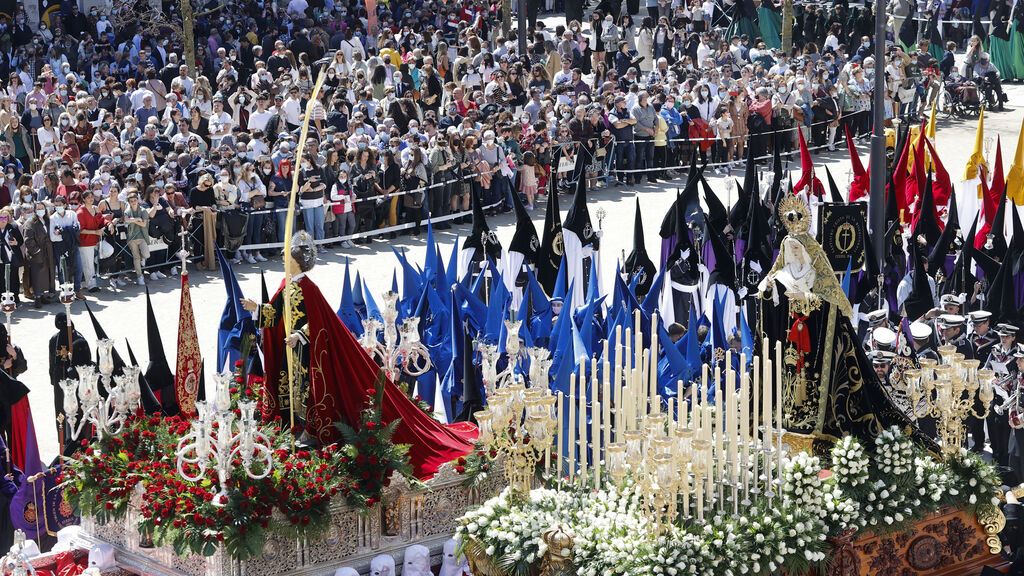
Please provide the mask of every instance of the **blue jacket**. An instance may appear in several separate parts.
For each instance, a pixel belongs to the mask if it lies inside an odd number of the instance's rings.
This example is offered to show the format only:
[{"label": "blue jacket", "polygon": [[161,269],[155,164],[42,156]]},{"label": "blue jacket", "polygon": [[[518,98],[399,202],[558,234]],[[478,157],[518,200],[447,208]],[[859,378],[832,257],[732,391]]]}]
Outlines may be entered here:
[{"label": "blue jacket", "polygon": [[671,140],[679,137],[683,123],[683,118],[675,108],[663,106],[660,112],[661,117],[665,120],[668,125],[668,138]]}]

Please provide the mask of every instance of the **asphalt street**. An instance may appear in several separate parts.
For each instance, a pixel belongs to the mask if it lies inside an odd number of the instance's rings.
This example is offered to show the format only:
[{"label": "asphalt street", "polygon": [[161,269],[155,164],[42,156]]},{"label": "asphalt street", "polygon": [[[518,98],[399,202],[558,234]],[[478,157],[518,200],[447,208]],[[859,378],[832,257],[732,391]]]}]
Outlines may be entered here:
[{"label": "asphalt street", "polygon": [[[590,191],[589,206],[596,226],[598,210],[604,211],[602,248],[603,284],[609,286],[614,262],[632,249],[635,198],[639,200],[643,216],[647,248],[655,260],[659,252],[658,227],[683,180],[636,187],[612,187]],[[30,396],[42,458],[49,459],[58,453],[52,391],[48,377],[47,341],[56,332],[52,316],[63,308],[56,304],[35,312],[30,305],[23,305],[13,316],[12,341],[23,349],[30,367],[21,379],[31,390]],[[425,233],[419,237],[401,236],[395,240],[380,240],[351,249],[332,248],[321,252],[317,267],[310,273],[332,305],[340,300],[345,260],[349,260],[376,296],[389,288],[397,262],[391,247],[406,250],[411,260],[422,264],[425,251]],[[143,367],[148,362],[144,289],[135,285],[115,291],[106,287],[100,294],[90,295],[90,305],[122,354],[126,354],[125,340],[129,340]],[[191,271],[192,300],[201,348],[208,360],[207,369],[212,371],[216,353],[216,331],[227,296],[220,274]],[[974,146],[976,119],[946,121],[939,115],[936,146],[956,188],[963,177],[963,168]],[[1007,85],[1010,101],[1005,111],[986,113],[985,135],[992,138],[989,162],[995,161],[995,137],[1001,137],[1004,169],[1009,170],[1024,112],[1024,85]],[[176,338],[180,295],[180,278],[174,277],[148,283],[168,359],[173,369],[177,348]],[[848,182],[849,156],[841,141],[835,152],[824,151],[813,155],[819,178],[826,180],[822,168],[827,165],[842,188]],[[240,285],[247,297],[260,299],[260,265],[241,264],[235,267]],[[733,178],[743,180],[742,165],[726,176],[708,172],[709,182],[727,205],[735,200],[736,192],[725,185]],[[443,255],[450,254],[453,242],[464,240],[470,229],[468,223],[435,233]],[[488,219],[492,228],[506,247],[516,227],[513,214],[506,214]],[[92,344],[96,336],[81,303],[75,303],[71,309],[76,326]],[[272,292],[284,276],[280,258],[261,264]],[[541,202],[531,214],[539,231],[543,229],[544,210]],[[570,194],[559,197],[563,219],[570,203]],[[866,139],[860,146],[861,159],[867,165],[868,145]],[[798,178],[799,160],[794,155],[788,165]]]}]

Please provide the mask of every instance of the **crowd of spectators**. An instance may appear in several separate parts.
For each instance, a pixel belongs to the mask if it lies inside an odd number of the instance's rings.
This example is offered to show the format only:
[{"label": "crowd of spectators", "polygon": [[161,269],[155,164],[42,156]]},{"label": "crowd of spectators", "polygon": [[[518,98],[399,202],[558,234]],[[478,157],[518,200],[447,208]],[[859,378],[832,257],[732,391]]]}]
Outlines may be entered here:
[{"label": "crowd of spectators", "polygon": [[[594,187],[631,185],[675,177],[694,151],[718,173],[733,171],[749,153],[757,157],[795,149],[800,130],[813,148],[833,150],[845,126],[857,137],[870,133],[873,78],[879,69],[886,73],[886,118],[917,119],[936,100],[943,75],[993,71],[980,39],[948,34],[949,44],[936,52],[922,26],[906,46],[894,14],[884,63],[875,63],[870,9],[839,2],[797,7],[790,51],[782,52],[776,1],[646,0],[644,6],[600,6],[581,21],[537,17],[538,0],[529,0],[530,26],[522,54],[515,29],[502,33],[500,2],[416,0],[388,2],[193,0],[195,59],[187,62],[173,26],[143,28],[138,19],[94,8],[83,14],[72,1],[34,27],[22,11],[0,25],[0,235],[7,289],[43,305],[54,298],[58,283],[72,283],[79,299],[104,287],[178,274],[177,254],[184,245],[205,269],[216,268],[215,245],[237,262],[256,263],[279,253],[294,176],[298,170],[298,222],[318,240],[345,249],[402,233],[419,234],[427,217],[440,229],[467,222],[472,201],[492,212],[509,211],[516,193],[531,211],[541,196],[570,189],[568,166],[582,153]],[[299,158],[297,139],[316,80],[325,68],[325,79],[309,118],[309,138]],[[965,70],[954,70],[953,52],[966,48],[973,54]],[[164,2],[164,18],[178,24],[179,3]]]}]

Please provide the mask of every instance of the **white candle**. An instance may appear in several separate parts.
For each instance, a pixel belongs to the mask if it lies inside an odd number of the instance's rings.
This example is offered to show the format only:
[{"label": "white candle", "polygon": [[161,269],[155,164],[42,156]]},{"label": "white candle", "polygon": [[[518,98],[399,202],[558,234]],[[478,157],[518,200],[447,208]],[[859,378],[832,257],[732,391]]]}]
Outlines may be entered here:
[{"label": "white candle", "polygon": [[[578,426],[579,468],[579,474],[581,481],[585,483],[587,478],[588,460],[588,448],[587,403],[586,380],[585,373],[581,373],[577,381],[579,388],[577,395],[578,407],[578,411],[577,422]],[[586,363],[585,358],[581,358],[580,367],[585,372]]]},{"label": "white candle", "polygon": [[733,352],[729,351],[726,355],[726,376],[725,380],[726,406],[725,422],[726,426],[725,440],[728,444],[727,453],[730,480],[735,483],[737,479],[738,465],[738,439],[739,441],[735,374],[731,358]]},{"label": "white candle", "polygon": [[569,480],[572,481],[575,476],[575,467],[576,435],[577,431],[576,422],[576,415],[577,409],[575,397],[576,385],[576,373],[571,373],[570,380],[568,405],[569,421],[569,433],[567,457],[568,472]]},{"label": "white candle", "polygon": [[659,414],[661,407],[660,395],[658,394],[657,377],[657,367],[659,356],[659,346],[658,316],[656,312],[652,313],[651,328],[651,342],[649,366],[649,387],[650,409],[650,414]]},{"label": "white candle", "polygon": [[566,458],[565,451],[565,430],[564,421],[565,417],[564,402],[564,396],[562,392],[558,390],[557,395],[557,420],[558,424],[557,437],[557,448],[559,472],[557,476],[559,478],[563,477],[562,467]]},{"label": "white candle", "polygon": [[714,375],[714,380],[716,387],[714,430],[716,467],[716,477],[719,482],[725,479],[724,430],[725,394],[723,394],[723,384],[721,376],[721,364],[715,366]]},{"label": "white candle", "polygon": [[751,482],[756,484],[759,476],[757,452],[757,440],[759,433],[759,414],[761,410],[761,388],[762,384],[761,371],[761,360],[759,356],[755,356],[754,361],[754,368],[753,375],[754,381],[751,389],[754,395],[752,404],[753,408],[751,412],[752,416],[750,441],[752,445],[751,478]]},{"label": "white candle", "polygon": [[676,417],[678,427],[685,429],[688,425],[687,416],[687,408],[684,396],[684,382],[681,380],[677,380]]},{"label": "white candle", "polygon": [[598,490],[602,489],[601,474],[600,443],[601,402],[594,400],[592,403],[592,429],[593,471],[593,487]]},{"label": "white candle", "polygon": [[783,375],[782,346],[782,342],[776,342],[775,353],[775,367],[776,371],[775,394],[777,399],[775,403],[775,410],[776,424],[778,428],[777,433],[777,459],[776,478],[781,480],[783,469],[782,439],[784,432],[784,424],[782,407],[783,403],[782,387]]},{"label": "white candle", "polygon": [[621,375],[622,379],[623,393],[619,407],[623,414],[622,422],[619,425],[622,432],[630,430],[631,403],[632,401],[631,396],[630,383],[632,376],[632,328],[626,328],[624,336],[624,341],[622,359],[620,363],[622,368]]},{"label": "white candle", "polygon": [[[750,392],[749,387],[750,383],[748,374],[744,371],[740,377],[739,411],[740,439],[742,451],[740,460],[741,464],[742,482],[745,490],[749,488],[750,437],[750,423],[749,419],[750,407]],[[745,365],[746,359],[745,354],[741,358],[741,366]]]},{"label": "white candle", "polygon": [[769,456],[769,450],[773,447],[772,436],[772,414],[771,405],[772,393],[771,384],[773,381],[773,362],[767,354],[768,347],[765,346],[766,354],[763,364],[762,390],[764,403],[764,413],[763,430],[761,440],[762,452],[765,458],[763,463],[766,480],[766,486],[769,491],[773,478],[773,463]]},{"label": "white candle", "polygon": [[697,510],[697,518],[699,522],[703,522],[704,518],[704,484],[702,475],[698,466],[697,472],[695,475],[695,498]]},{"label": "white candle", "polygon": [[602,449],[606,448],[611,441],[611,410],[613,402],[611,394],[611,383],[612,377],[610,361],[608,355],[609,347],[607,339],[604,344],[602,368],[602,390],[601,405],[603,409],[602,416]]}]

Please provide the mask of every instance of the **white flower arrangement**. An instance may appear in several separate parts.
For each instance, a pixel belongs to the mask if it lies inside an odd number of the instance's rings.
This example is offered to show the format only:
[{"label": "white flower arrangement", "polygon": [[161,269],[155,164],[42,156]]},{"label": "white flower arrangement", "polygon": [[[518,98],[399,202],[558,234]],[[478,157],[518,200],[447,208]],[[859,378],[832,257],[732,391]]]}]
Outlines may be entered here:
[{"label": "white flower arrangement", "polygon": [[910,473],[913,462],[914,443],[910,437],[903,435],[896,426],[884,430],[875,440],[876,450],[875,464],[879,474],[887,476],[900,476]]},{"label": "white flower arrangement", "polygon": [[843,478],[846,486],[853,488],[863,485],[868,479],[869,459],[862,445],[858,439],[852,436],[846,436],[835,444],[832,451],[832,465],[830,469],[835,475]]},{"label": "white flower arrangement", "polygon": [[830,538],[866,528],[877,533],[899,529],[945,505],[971,506],[990,501],[997,494],[999,478],[993,467],[967,451],[941,462],[896,429],[887,429],[875,440],[872,455],[856,439],[844,438],[832,447],[830,475],[823,472],[820,458],[803,453],[789,455],[784,462],[779,495],[771,504],[763,494],[739,515],[718,514],[699,525],[692,519],[658,534],[638,488],[627,481],[624,486],[591,491],[564,484],[561,491],[536,489],[527,502],[511,501],[507,490],[464,516],[458,534],[512,574],[539,565],[547,551],[540,535],[551,526],[563,524],[576,536],[572,553],[573,573],[588,576],[765,576],[782,572],[799,575],[824,562],[832,551]]}]

